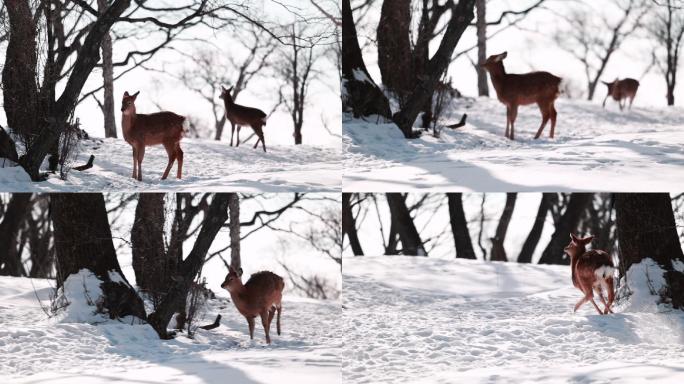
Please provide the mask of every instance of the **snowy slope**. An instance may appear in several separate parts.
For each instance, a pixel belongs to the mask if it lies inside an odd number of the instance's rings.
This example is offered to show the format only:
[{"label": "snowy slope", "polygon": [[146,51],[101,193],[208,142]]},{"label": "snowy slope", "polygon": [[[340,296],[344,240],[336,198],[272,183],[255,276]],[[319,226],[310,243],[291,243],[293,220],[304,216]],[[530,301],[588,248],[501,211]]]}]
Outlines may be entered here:
[{"label": "snowy slope", "polygon": [[147,147],[143,163],[143,183],[132,180],[132,151],[130,146],[122,139],[93,139],[83,141],[79,156],[74,165],[84,164],[92,153],[95,157],[94,167],[84,172],[72,171],[66,183],[57,176],[51,176],[46,183],[30,183],[26,174],[17,174],[16,169],[0,169],[0,191],[25,191],[38,192],[61,191],[137,191],[228,191],[232,192],[339,191],[341,181],[341,151],[337,148],[305,145],[293,146],[268,146],[266,154],[260,149],[252,149],[250,144],[232,147],[227,143],[207,140],[184,139],[181,143],[184,153],[183,179],[179,181],[175,179],[176,163],[166,181],[160,180],[168,159],[163,146]]},{"label": "snowy slope", "polygon": [[219,299],[213,302],[203,323],[210,323],[218,312],[223,315],[222,326],[211,331],[199,330],[194,341],[182,336],[170,341],[160,341],[152,328],[146,325],[133,325],[112,321],[96,325],[49,320],[37,304],[36,294],[45,301],[51,289],[49,281],[23,278],[0,277],[0,369],[4,383],[50,382],[55,383],[102,383],[114,381],[132,383],[213,383],[217,382],[244,383],[336,383],[341,381],[340,364],[341,333],[336,325],[341,314],[340,302],[325,302],[285,296],[283,303],[282,322],[283,335],[278,336],[272,326],[272,343],[269,347],[264,341],[263,329],[257,324],[254,342],[250,341],[246,322],[227,299],[227,292],[218,292]]},{"label": "snowy slope", "polygon": [[680,313],[657,313],[645,309],[614,307],[616,314],[600,317],[589,303],[573,315],[572,308],[582,295],[571,284],[569,267],[407,257],[345,257],[344,282],[345,342],[342,371],[344,380],[349,383],[450,382],[477,383],[552,383],[559,382],[588,383],[642,383],[646,380],[661,383],[680,383],[684,381],[684,315]]},{"label": "snowy slope", "polygon": [[439,140],[425,133],[420,139],[406,140],[394,125],[351,119],[343,122],[344,172],[343,190],[348,191],[420,191],[428,188],[432,191],[487,191],[491,192],[538,191],[659,191],[676,189],[684,183],[684,111],[680,108],[650,108],[634,107],[632,111],[621,113],[614,104],[609,104],[605,110],[598,104],[585,101],[563,99],[557,100],[558,121],[554,140],[548,137],[550,122],[540,140],[532,139],[542,121],[537,105],[521,107],[516,122],[516,141],[505,139],[506,108],[495,99],[480,98],[475,100],[454,100],[447,108],[444,122],[457,122],[463,113],[468,113],[468,125],[457,130],[444,129]]}]

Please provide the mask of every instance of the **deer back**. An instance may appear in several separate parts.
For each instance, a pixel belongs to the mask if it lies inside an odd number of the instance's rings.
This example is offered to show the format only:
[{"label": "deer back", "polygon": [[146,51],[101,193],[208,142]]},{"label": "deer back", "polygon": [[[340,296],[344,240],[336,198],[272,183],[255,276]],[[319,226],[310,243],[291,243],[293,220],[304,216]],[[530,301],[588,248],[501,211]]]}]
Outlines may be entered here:
[{"label": "deer back", "polygon": [[280,276],[268,271],[263,271],[253,274],[244,286],[244,290],[240,296],[240,302],[235,304],[243,315],[251,314],[256,315],[264,309],[269,309],[280,297],[284,288],[284,281]]},{"label": "deer back", "polygon": [[613,268],[614,266],[612,259],[606,252],[599,250],[590,250],[579,256],[575,266],[575,271],[577,281],[582,283],[585,286],[591,286],[596,281],[597,277],[595,271],[604,266]]},{"label": "deer back", "polygon": [[131,139],[142,141],[147,145],[153,145],[173,142],[177,142],[182,138],[184,117],[171,112],[160,112],[151,114],[136,114],[131,132]]},{"label": "deer back", "polygon": [[637,80],[629,78],[622,79],[624,80],[619,80],[613,85],[612,90],[612,95],[614,99],[618,101],[622,99],[630,97],[634,97],[637,91],[640,84]]},{"label": "deer back", "polygon": [[506,102],[522,105],[553,100],[557,98],[560,92],[559,86],[562,79],[550,73],[541,71],[543,72],[534,72],[523,74],[506,74],[502,80],[501,90],[499,98]]},{"label": "deer back", "polygon": [[265,123],[266,113],[256,108],[248,107],[233,103],[225,99],[224,104],[226,113],[226,117],[234,124],[247,125],[262,125]]}]

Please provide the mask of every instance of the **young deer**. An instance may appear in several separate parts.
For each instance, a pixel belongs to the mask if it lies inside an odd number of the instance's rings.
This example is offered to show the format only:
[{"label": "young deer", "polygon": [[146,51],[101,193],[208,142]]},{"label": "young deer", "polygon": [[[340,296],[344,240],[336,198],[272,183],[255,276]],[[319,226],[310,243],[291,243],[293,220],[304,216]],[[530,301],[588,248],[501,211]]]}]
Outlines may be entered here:
[{"label": "young deer", "polygon": [[181,180],[183,161],[183,152],[180,146],[180,142],[183,136],[185,117],[169,112],[161,112],[150,114],[136,114],[135,100],[140,92],[130,95],[125,91],[122,101],[122,128],[124,139],[131,145],[133,152],[133,170],[132,177],[142,182],[142,170],[141,166],[144,156],[146,146],[162,144],[165,148],[168,156],[168,164],[161,179],[166,179],[175,160],[178,159],[177,178]]},{"label": "young deer", "polygon": [[267,115],[262,111],[258,109],[244,106],[235,103],[231,94],[233,87],[227,89],[222,86],[222,91],[220,98],[224,100],[225,112],[226,118],[231,122],[231,147],[233,144],[233,135],[237,125],[237,142],[236,147],[239,146],[239,134],[241,125],[250,125],[258,137],[258,139],[253,148],[257,148],[259,141],[261,141],[264,152],[266,152],[265,143],[263,132],[263,128],[266,124],[266,119]]},{"label": "young deer", "polygon": [[282,306],[281,302],[282,298],[282,292],[284,288],[284,282],[281,277],[271,272],[265,271],[258,272],[252,275],[244,286],[241,279],[243,271],[239,267],[237,271],[229,266],[229,272],[221,286],[229,292],[234,304],[238,310],[246,319],[249,325],[250,339],[253,339],[255,323],[255,317],[259,314],[265,332],[266,342],[270,344],[270,325],[276,311],[277,311],[277,334],[281,335],[281,328],[280,321]]},{"label": "young deer", "polygon": [[503,59],[507,58],[507,51],[490,57],[481,65],[488,71],[499,100],[507,106],[507,122],[505,136],[514,141],[514,126],[519,106],[535,103],[539,106],[542,116],[542,123],[535,137],[537,140],[541,135],[549,119],[551,120],[550,138],[554,137],[557,113],[553,104],[560,93],[560,78],[547,72],[534,72],[523,74],[507,74],[503,64]]},{"label": "young deer", "polygon": [[614,100],[618,102],[621,112],[624,108],[623,100],[629,99],[629,108],[630,110],[637,91],[640,84],[636,79],[626,78],[620,81],[617,77],[612,83],[601,81],[608,87],[608,92],[605,98],[604,98],[602,106],[605,108],[606,101],[610,95]]},{"label": "young deer", "polygon": [[[587,251],[585,246],[593,241],[593,236],[580,238],[570,233],[571,241],[564,250],[571,260],[572,279],[573,285],[584,293],[584,297],[575,305],[574,311],[589,300],[594,306],[599,314],[604,314],[613,313],[610,308],[614,300],[614,287],[613,274],[615,270],[611,257],[606,252],[599,250],[593,250]],[[602,312],[594,301],[593,296],[594,291],[605,306],[605,310]],[[602,292],[605,288],[608,296],[607,303]]]}]

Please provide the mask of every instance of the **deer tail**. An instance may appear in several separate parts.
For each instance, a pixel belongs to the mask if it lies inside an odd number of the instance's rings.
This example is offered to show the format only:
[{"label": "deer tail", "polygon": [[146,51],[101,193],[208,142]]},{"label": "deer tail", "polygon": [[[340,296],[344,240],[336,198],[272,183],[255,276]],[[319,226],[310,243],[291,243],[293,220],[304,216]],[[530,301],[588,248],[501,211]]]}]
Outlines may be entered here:
[{"label": "deer tail", "polygon": [[597,278],[598,279],[603,280],[614,275],[616,268],[610,265],[605,264],[599,267],[594,270],[594,273]]},{"label": "deer tail", "polygon": [[267,121],[268,117],[263,117],[262,120],[263,126],[266,126]]},{"label": "deer tail", "polygon": [[185,134],[188,132],[189,132],[190,126],[189,120],[185,117],[182,117],[182,121],[181,125],[182,129],[182,133]]}]

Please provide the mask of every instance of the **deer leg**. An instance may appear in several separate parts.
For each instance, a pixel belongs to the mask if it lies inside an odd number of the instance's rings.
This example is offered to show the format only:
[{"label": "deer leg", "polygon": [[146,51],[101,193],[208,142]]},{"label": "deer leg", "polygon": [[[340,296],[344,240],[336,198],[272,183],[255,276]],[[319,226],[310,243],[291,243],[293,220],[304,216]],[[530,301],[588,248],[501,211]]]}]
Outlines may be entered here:
[{"label": "deer leg", "polygon": [[253,337],[255,325],[255,321],[254,317],[246,317],[246,318],[248,322],[249,329],[250,339],[253,340]]},{"label": "deer leg", "polygon": [[231,137],[230,146],[233,146],[233,139],[235,130],[235,126],[231,121]]},{"label": "deer leg", "polygon": [[178,161],[177,175],[177,179],[182,179],[183,156],[184,154],[180,146],[180,142],[179,141],[176,145],[176,157]]},{"label": "deer leg", "polygon": [[133,160],[133,164],[132,177],[133,179],[137,179],[137,151],[135,147],[136,146],[132,146]]},{"label": "deer leg", "polygon": [[165,180],[167,178],[171,168],[175,160],[176,155],[175,153],[175,149],[171,146],[173,145],[165,144],[164,143],[164,147],[167,153],[168,159],[168,163],[166,168],[162,176],[161,180]]},{"label": "deer leg", "polygon": [[511,110],[509,106],[507,106],[507,116],[505,132],[505,137],[508,138],[509,138],[509,130],[511,118]]},{"label": "deer leg", "polygon": [[265,333],[266,338],[266,342],[269,344],[271,343],[269,332],[269,328],[268,317],[268,310],[263,310],[260,314],[260,315]]},{"label": "deer leg", "polygon": [[281,324],[280,320],[281,318],[282,304],[279,302],[276,307],[277,313],[277,334],[280,335],[281,333]]},{"label": "deer leg", "polygon": [[555,129],[556,125],[557,111],[556,111],[554,103],[551,103],[550,110],[550,118],[551,122],[550,133],[550,138],[554,138]]},{"label": "deer leg", "polygon": [[625,101],[624,103],[624,99],[620,99],[619,104],[621,112],[622,110],[623,112]]},{"label": "deer leg", "polygon": [[630,97],[629,110],[631,110],[633,101],[635,96],[632,96]]},{"label": "deer leg", "polygon": [[239,136],[241,127],[240,125],[237,125],[237,136],[236,147],[239,147],[240,140]]},{"label": "deer leg", "polygon": [[573,310],[573,312],[576,312],[588,299],[586,295],[584,297],[577,302]]},{"label": "deer leg", "polygon": [[550,110],[549,105],[544,105],[540,103],[538,105],[541,113],[542,115],[542,122],[539,129],[534,138],[534,139],[538,139],[541,135],[550,117]]},{"label": "deer leg", "polygon": [[608,98],[610,94],[607,94],[602,103],[602,107],[605,108],[605,105]]},{"label": "deer leg", "polygon": [[510,139],[513,140],[514,140],[514,124],[517,117],[518,107],[519,106],[515,105],[511,107],[511,115],[510,134]]},{"label": "deer leg", "polygon": [[263,151],[266,152],[265,141],[262,126],[259,126],[254,129],[259,139],[255,145],[254,149],[255,148],[256,148],[260,140],[262,144]]},{"label": "deer leg", "polygon": [[608,296],[608,302],[605,309],[604,314],[613,313],[612,309],[611,311],[611,306],[614,300],[615,293],[614,290],[614,282],[612,277],[610,277],[605,280],[605,285]]},{"label": "deer leg", "polygon": [[144,157],[145,151],[145,147],[144,145],[140,145],[137,151],[138,157],[137,155],[138,161],[138,181],[142,181],[142,167],[141,165]]}]

